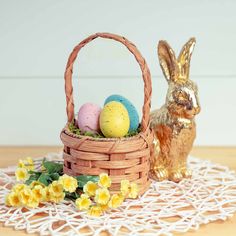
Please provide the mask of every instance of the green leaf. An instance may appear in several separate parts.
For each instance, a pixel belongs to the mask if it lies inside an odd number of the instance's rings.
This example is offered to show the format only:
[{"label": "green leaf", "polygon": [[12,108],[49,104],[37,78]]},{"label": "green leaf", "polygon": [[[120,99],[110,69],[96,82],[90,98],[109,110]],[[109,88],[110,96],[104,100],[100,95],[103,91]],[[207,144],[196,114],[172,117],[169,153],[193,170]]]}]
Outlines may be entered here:
[{"label": "green leaf", "polygon": [[28,172],[30,175],[35,174],[41,175],[39,174],[43,173],[39,171],[34,171],[30,170]]},{"label": "green leaf", "polygon": [[49,184],[52,180],[50,177],[50,175],[46,173],[42,173],[38,179],[38,181],[42,183],[46,186],[50,185]]},{"label": "green leaf", "polygon": [[50,177],[54,182],[54,180],[58,180],[60,176],[58,173],[52,173],[51,175],[50,173]]},{"label": "green leaf", "polygon": [[25,181],[26,186],[27,185],[30,185],[33,181],[37,181],[39,176],[37,175],[31,175],[28,180]]},{"label": "green leaf", "polygon": [[71,192],[66,192],[65,198],[71,200],[75,201],[76,199],[80,197],[80,194],[76,193],[77,192],[69,193]]},{"label": "green leaf", "polygon": [[55,173],[62,173],[63,169],[63,164],[58,163],[50,161],[45,161],[43,164],[43,165],[48,173],[50,174]]},{"label": "green leaf", "polygon": [[98,176],[82,175],[74,177],[76,178],[78,182],[78,186],[79,188],[83,188],[85,184],[89,181],[96,182],[98,182],[99,178]]}]

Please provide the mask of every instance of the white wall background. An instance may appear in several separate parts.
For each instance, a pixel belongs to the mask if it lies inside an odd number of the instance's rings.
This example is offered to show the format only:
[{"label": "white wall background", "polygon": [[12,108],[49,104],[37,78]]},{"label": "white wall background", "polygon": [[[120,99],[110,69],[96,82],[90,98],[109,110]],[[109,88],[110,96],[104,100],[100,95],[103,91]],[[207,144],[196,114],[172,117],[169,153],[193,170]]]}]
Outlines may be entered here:
[{"label": "white wall background", "polygon": [[[197,37],[197,44],[192,58],[191,71],[191,78],[198,83],[202,108],[201,114],[197,117],[198,137],[195,144],[200,145],[236,145],[236,107],[236,1],[202,0],[195,1],[185,0],[174,1],[168,0],[163,1],[153,0],[144,1],[132,0],[107,1],[57,0],[46,1],[20,0],[0,0],[0,145],[54,145],[60,144],[59,134],[66,121],[64,87],[63,75],[68,55],[74,46],[88,35],[100,31],[112,32],[123,35],[135,43],[147,60],[152,74],[153,88],[152,109],[160,107],[164,101],[167,87],[166,83],[160,69],[156,53],[156,46],[159,39],[166,39],[178,53],[184,43],[192,36]],[[105,98],[114,93],[120,93],[132,100],[140,112],[143,99],[143,91],[139,68],[134,59],[124,47],[115,42],[100,39],[95,41],[82,50],[76,63],[74,72],[75,100],[77,108],[85,102],[95,102],[102,105]]]}]

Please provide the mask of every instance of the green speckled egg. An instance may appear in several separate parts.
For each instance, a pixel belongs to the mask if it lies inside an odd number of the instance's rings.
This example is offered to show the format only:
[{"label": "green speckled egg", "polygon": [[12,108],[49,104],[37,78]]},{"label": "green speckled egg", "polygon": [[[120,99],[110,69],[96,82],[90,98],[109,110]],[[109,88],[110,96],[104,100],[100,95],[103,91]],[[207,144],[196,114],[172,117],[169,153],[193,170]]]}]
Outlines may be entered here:
[{"label": "green speckled egg", "polygon": [[130,121],[128,112],[124,105],[119,102],[113,101],[107,103],[104,107],[101,112],[99,121],[100,123],[100,128],[104,136],[108,138],[117,138],[125,136],[128,132],[130,125]]}]

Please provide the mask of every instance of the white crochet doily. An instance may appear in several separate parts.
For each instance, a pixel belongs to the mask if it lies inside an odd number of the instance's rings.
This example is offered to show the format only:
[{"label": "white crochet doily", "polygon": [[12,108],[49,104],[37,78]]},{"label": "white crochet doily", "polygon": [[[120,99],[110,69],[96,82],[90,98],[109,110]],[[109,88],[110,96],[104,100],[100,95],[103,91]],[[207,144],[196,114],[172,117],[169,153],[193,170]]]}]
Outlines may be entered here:
[{"label": "white crochet doily", "polygon": [[[153,236],[160,235],[171,235],[175,232],[185,232],[191,229],[197,230],[201,223],[203,224],[220,219],[225,220],[232,215],[236,210],[236,174],[227,167],[191,157],[189,159],[189,165],[193,172],[193,178],[189,180],[184,180],[177,184],[169,181],[157,182],[152,182],[150,189],[140,198],[136,200],[126,200],[120,208],[107,213],[103,216],[98,218],[88,217],[86,213],[76,210],[75,205],[71,202],[64,202],[60,204],[54,204],[48,203],[41,207],[28,210],[24,208],[9,208],[4,205],[4,201],[5,195],[9,192],[9,188],[15,181],[12,176],[13,168],[0,169],[0,220],[5,226],[12,227],[17,230],[25,230],[29,233],[38,233],[41,235],[68,235],[72,236],[77,235],[99,235],[106,232],[108,233],[104,235],[128,235],[132,236],[143,235]],[[47,157],[52,160],[61,159],[61,154],[52,154]]]}]

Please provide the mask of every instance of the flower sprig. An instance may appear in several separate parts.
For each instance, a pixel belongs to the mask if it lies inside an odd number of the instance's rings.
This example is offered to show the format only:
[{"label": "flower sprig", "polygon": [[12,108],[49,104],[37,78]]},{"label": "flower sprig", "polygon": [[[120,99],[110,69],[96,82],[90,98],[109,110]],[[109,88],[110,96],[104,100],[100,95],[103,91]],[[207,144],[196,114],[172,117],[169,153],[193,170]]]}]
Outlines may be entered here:
[{"label": "flower sprig", "polygon": [[75,200],[81,195],[79,194],[83,191],[83,187],[88,181],[93,182],[99,181],[97,176],[86,176],[82,175],[74,178],[63,173],[63,164],[55,162],[43,160],[39,167],[36,171],[33,160],[29,157],[23,160],[19,160],[18,166],[15,172],[16,180],[19,182],[13,186],[10,192],[6,197],[6,205],[15,207],[22,206],[34,208],[40,205],[40,203],[49,202],[59,203],[65,199]]},{"label": "flower sprig", "polygon": [[126,198],[137,198],[139,191],[137,183],[131,183],[127,180],[122,180],[121,185],[120,192],[111,195],[109,188],[112,182],[110,178],[106,173],[99,174],[99,181],[96,183],[90,181],[85,184],[83,188],[84,193],[76,200],[75,204],[79,210],[86,210],[89,215],[98,217],[102,215],[106,211],[110,209],[114,209],[119,207],[123,203]]},{"label": "flower sprig", "polygon": [[33,171],[35,168],[34,163],[32,159],[33,158],[28,157],[24,160],[20,159],[18,163],[18,167],[15,173],[17,181],[20,181],[28,179],[29,177],[28,171]]},{"label": "flower sprig", "polygon": [[63,174],[63,164],[60,163],[43,160],[40,167],[36,170],[32,158],[27,158],[27,159],[19,161],[15,174],[18,183],[12,187],[11,191],[6,197],[6,205],[16,207],[26,207],[33,208],[37,207],[42,203],[49,202],[58,203],[67,199],[75,201],[76,207],[80,210],[87,211],[88,214],[92,216],[101,216],[102,214],[110,209],[118,208],[126,198],[137,198],[139,191],[137,183],[131,183],[127,180],[122,180],[119,193],[111,194],[110,189],[112,182],[110,177],[106,173],[102,173],[98,176],[81,175],[74,177]]}]

